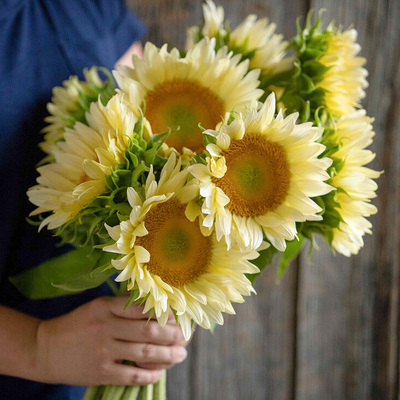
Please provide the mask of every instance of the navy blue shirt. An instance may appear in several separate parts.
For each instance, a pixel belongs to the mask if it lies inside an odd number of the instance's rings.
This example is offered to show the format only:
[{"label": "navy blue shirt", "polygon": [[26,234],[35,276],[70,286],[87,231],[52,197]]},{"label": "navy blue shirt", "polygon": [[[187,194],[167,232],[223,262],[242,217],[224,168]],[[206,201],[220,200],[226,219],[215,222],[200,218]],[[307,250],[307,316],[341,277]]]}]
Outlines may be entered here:
[{"label": "navy blue shirt", "polygon": [[[18,294],[8,281],[8,276],[32,267],[63,252],[54,245],[58,242],[47,232],[38,233],[36,228],[26,222],[26,217],[35,207],[28,203],[26,193],[27,189],[34,184],[37,176],[35,165],[44,157],[37,145],[42,138],[39,132],[44,126],[43,118],[47,115],[46,104],[50,101],[53,86],[58,86],[71,75],[77,75],[83,80],[82,69],[96,65],[112,69],[115,63],[135,40],[139,40],[144,33],[144,26],[124,5],[122,0],[2,0],[0,8],[0,197],[0,303],[43,319],[50,318],[63,314],[100,295],[108,293],[106,288],[102,287],[80,294],[47,300],[31,301]],[[73,400],[81,399],[85,388],[42,384],[11,377],[0,376],[0,398],[8,400]]]}]

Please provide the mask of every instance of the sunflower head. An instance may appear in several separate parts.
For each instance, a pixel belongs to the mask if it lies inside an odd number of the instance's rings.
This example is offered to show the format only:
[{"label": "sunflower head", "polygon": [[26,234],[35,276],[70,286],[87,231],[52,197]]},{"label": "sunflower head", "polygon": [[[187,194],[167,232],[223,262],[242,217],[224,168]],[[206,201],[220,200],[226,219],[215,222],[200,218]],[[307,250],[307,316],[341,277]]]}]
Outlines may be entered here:
[{"label": "sunflower head", "polygon": [[357,253],[363,245],[363,236],[367,233],[371,234],[371,224],[367,218],[376,213],[378,209],[370,202],[376,195],[377,186],[374,180],[380,176],[380,172],[375,171],[365,166],[374,159],[375,154],[366,148],[371,144],[374,134],[372,126],[372,119],[367,116],[364,110],[359,110],[349,115],[338,119],[335,124],[331,124],[326,128],[322,140],[330,147],[329,156],[333,161],[329,171],[331,179],[327,182],[337,190],[326,195],[321,198],[325,212],[321,221],[303,223],[303,232],[307,237],[311,238],[312,233],[319,233],[324,237],[334,250],[346,256]]},{"label": "sunflower head", "polygon": [[173,49],[169,52],[166,45],[159,49],[148,42],[145,47],[143,60],[134,57],[134,69],[124,68],[121,73],[117,73],[116,77],[122,92],[126,94],[126,100],[130,103],[130,107],[138,113],[140,109],[144,110],[144,115],[149,122],[153,133],[162,133],[169,132],[166,144],[181,153],[187,148],[196,153],[200,153],[204,150],[202,130],[199,125],[205,128],[215,128],[231,110],[243,108],[247,103],[260,97],[263,93],[258,87],[258,71],[248,71],[248,61],[240,62],[240,57],[234,56],[225,48],[215,51],[215,39],[205,38],[188,51],[183,58],[177,49]]},{"label": "sunflower head", "polygon": [[57,233],[65,232],[68,225],[72,233],[77,230],[92,234],[95,228],[86,229],[88,223],[95,221],[100,226],[109,215],[118,213],[124,200],[120,190],[129,186],[140,187],[142,175],[153,165],[157,168],[162,167],[166,161],[158,156],[158,151],[162,144],[162,137],[153,137],[149,140],[144,139],[145,124],[144,117],[138,118],[124,102],[123,96],[116,93],[105,106],[99,101],[91,104],[90,111],[86,116],[88,126],[80,122],[75,123],[74,128],[66,128],[63,140],[56,143],[53,150],[54,161],[38,168],[39,176],[37,185],[29,189],[28,194],[30,201],[38,207],[31,215],[45,216],[41,223],[41,228],[46,226],[50,229],[59,228]]},{"label": "sunflower head", "polygon": [[293,240],[297,234],[296,223],[308,220],[319,220],[322,209],[310,198],[331,192],[332,187],[323,182],[329,178],[326,170],[332,160],[317,157],[324,151],[325,147],[317,142],[321,135],[323,129],[312,127],[311,123],[296,125],[297,113],[284,118],[280,112],[275,118],[275,98],[272,93],[259,111],[255,103],[246,115],[237,115],[231,123],[221,127],[219,131],[208,130],[204,133],[213,137],[215,142],[207,145],[208,156],[205,164],[197,164],[189,167],[191,174],[198,180],[200,199],[189,210],[190,217],[194,218],[199,215],[202,226],[216,231],[218,241],[223,237],[229,247],[237,243],[242,248],[250,247],[256,249],[260,246],[265,236],[277,250],[283,251],[286,246],[286,240]]},{"label": "sunflower head", "polygon": [[[52,100],[47,106],[50,115],[44,119],[48,124],[43,130],[44,136],[44,140],[40,145],[41,149],[45,152],[50,155],[54,144],[63,139],[63,135],[66,128],[73,128],[76,122],[81,122],[87,124],[85,115],[89,110],[91,103],[100,100],[105,105],[108,101],[115,93],[115,88],[113,78],[109,71],[104,68],[91,67],[93,68],[83,70],[85,81],[80,81],[77,76],[72,76],[67,80],[63,82],[63,87],[54,87]],[[106,81],[100,78],[99,72],[102,72],[106,77]]]},{"label": "sunflower head", "polygon": [[285,58],[287,42],[283,41],[283,35],[275,34],[276,24],[269,22],[267,18],[257,19],[256,15],[250,15],[235,28],[231,31],[229,21],[224,24],[224,9],[220,6],[216,7],[212,0],[207,0],[203,6],[204,22],[200,27],[192,27],[188,29],[187,49],[191,48],[204,37],[215,38],[217,45],[217,49],[223,46],[227,46],[230,51],[241,56],[243,60],[246,59],[250,60],[249,69],[260,69],[262,80],[274,80],[272,77],[278,73],[290,69],[292,59]]},{"label": "sunflower head", "polygon": [[212,0],[206,0],[202,7],[204,21],[197,26],[193,26],[187,29],[186,50],[190,49],[205,37],[212,38],[212,37],[216,38],[218,48],[219,48],[226,44],[225,38],[227,34],[227,30],[223,27],[224,19],[224,10],[222,6],[216,6]]},{"label": "sunflower head", "polygon": [[117,253],[121,258],[112,261],[113,266],[120,272],[116,280],[127,282],[134,299],[145,303],[144,312],[153,309],[160,324],[165,325],[170,309],[174,312],[186,338],[190,337],[192,322],[209,329],[212,322],[223,324],[222,312],[234,313],[231,302],[243,302],[243,295],[248,295],[254,290],[244,274],[259,271],[248,260],[257,257],[258,253],[235,250],[228,252],[215,239],[214,235],[204,236],[197,222],[188,220],[185,214],[186,203],[196,195],[197,187],[187,182],[188,174],[187,169],[181,170],[181,162],[172,154],[162,170],[158,182],[152,170],[150,170],[146,183],[139,192],[130,187],[126,190],[131,211],[127,219],[115,226],[106,228],[115,244],[104,247],[105,251]]},{"label": "sunflower head", "polygon": [[296,58],[293,64],[293,76],[286,85],[281,101],[290,113],[294,110],[299,110],[302,120],[313,120],[316,110],[323,107],[326,112],[336,118],[349,114],[360,106],[360,101],[365,95],[364,89],[369,85],[366,80],[367,72],[363,67],[366,61],[363,57],[357,57],[361,47],[356,43],[357,33],[355,29],[343,31],[341,27],[336,27],[332,22],[326,29],[322,28],[321,16],[323,12],[320,12],[314,25],[311,23],[313,14],[311,11],[307,17],[305,29],[301,29],[299,23],[297,36],[292,40],[291,47],[296,51]]}]

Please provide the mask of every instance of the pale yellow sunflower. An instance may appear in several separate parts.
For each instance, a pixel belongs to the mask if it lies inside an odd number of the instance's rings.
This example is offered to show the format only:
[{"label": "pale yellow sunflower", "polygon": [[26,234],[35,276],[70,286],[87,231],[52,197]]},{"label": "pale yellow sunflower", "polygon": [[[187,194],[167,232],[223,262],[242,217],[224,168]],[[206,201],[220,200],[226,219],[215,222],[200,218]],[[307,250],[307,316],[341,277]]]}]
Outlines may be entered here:
[{"label": "pale yellow sunflower", "polygon": [[290,68],[293,60],[292,58],[285,58],[288,42],[283,40],[283,35],[274,33],[276,29],[276,24],[272,23],[266,18],[259,19],[254,15],[250,15],[233,30],[228,35],[224,25],[224,9],[220,6],[216,7],[213,1],[207,0],[203,7],[204,23],[201,29],[197,26],[188,29],[186,47],[188,49],[192,48],[200,35],[211,38],[216,37],[222,40],[227,45],[228,49],[241,54],[250,59],[249,69],[259,68],[263,74],[273,74]]},{"label": "pale yellow sunflower", "polygon": [[222,6],[216,6],[214,2],[210,0],[206,0],[206,1],[202,6],[204,21],[202,28],[198,26],[193,26],[187,29],[187,33],[186,44],[185,48],[188,50],[192,48],[197,42],[200,35],[204,37],[215,37],[218,35],[223,38],[227,33],[223,26],[224,20],[224,10]]},{"label": "pale yellow sunflower", "polygon": [[160,50],[150,43],[146,44],[144,51],[144,60],[134,57],[134,70],[125,66],[121,72],[116,72],[115,76],[120,88],[126,95],[132,108],[138,111],[143,108],[145,117],[150,123],[153,133],[172,131],[166,142],[170,146],[181,152],[184,147],[196,152],[202,152],[204,148],[202,133],[199,124],[206,128],[215,128],[227,114],[234,109],[240,110],[248,103],[260,97],[263,93],[258,87],[258,82],[259,71],[255,70],[248,72],[248,61],[240,62],[240,56],[233,56],[227,53],[227,49],[223,48],[215,52],[215,40],[205,38],[188,51],[185,57],[181,57],[178,49],[173,49],[169,53],[165,44]]},{"label": "pale yellow sunflower", "polygon": [[290,69],[294,58],[285,58],[288,42],[283,40],[283,35],[274,33],[276,28],[276,23],[270,23],[267,18],[259,19],[254,15],[249,15],[237,28],[232,31],[229,38],[228,47],[240,49],[243,53],[254,53],[250,60],[250,69],[259,68],[263,74],[272,74]]},{"label": "pale yellow sunflower", "polygon": [[203,12],[204,16],[204,25],[202,31],[203,36],[212,37],[216,36],[218,33],[225,34],[226,32],[223,27],[224,17],[224,10],[222,6],[217,6],[210,0],[206,0],[205,4],[202,5]]},{"label": "pale yellow sunflower", "polygon": [[191,220],[199,216],[203,226],[208,229],[215,230],[217,239],[224,238],[229,249],[236,242],[241,249],[248,248],[257,249],[262,243],[264,234],[270,243],[280,251],[285,251],[287,240],[293,240],[297,235],[296,222],[323,219],[319,214],[322,210],[311,198],[331,192],[332,187],[325,183],[329,176],[325,170],[331,165],[332,159],[318,157],[326,147],[316,142],[321,136],[324,129],[313,127],[311,123],[296,124],[298,113],[292,114],[284,118],[280,112],[275,118],[275,97],[272,93],[258,112],[255,104],[246,116],[238,115],[231,124],[222,126],[219,131],[207,130],[206,133],[215,137],[216,143],[207,145],[207,150],[211,156],[207,158],[207,165],[197,164],[189,167],[189,171],[199,181],[200,193],[200,201],[190,203],[186,213]]},{"label": "pale yellow sunflower", "polygon": [[[63,82],[63,86],[53,88],[53,96],[51,100],[46,106],[50,115],[44,119],[48,124],[42,131],[44,134],[44,141],[39,144],[40,148],[48,154],[51,154],[54,144],[63,139],[64,132],[66,128],[72,128],[77,119],[83,119],[86,111],[86,105],[81,104],[93,100],[97,100],[97,96],[106,89],[106,83],[100,78],[97,67],[82,70],[86,81],[80,81],[77,76],[72,76]],[[113,85],[106,90],[111,92]]]},{"label": "pale yellow sunflower", "polygon": [[212,322],[223,324],[223,313],[234,313],[231,302],[243,302],[243,296],[249,295],[254,291],[245,274],[259,272],[258,268],[247,261],[258,256],[258,252],[241,252],[238,248],[229,251],[216,240],[214,235],[206,236],[202,234],[198,223],[189,221],[185,215],[186,202],[195,196],[198,190],[197,186],[186,183],[188,176],[187,169],[181,170],[181,161],[172,153],[161,173],[158,184],[151,169],[147,179],[143,199],[132,187],[127,190],[128,201],[132,208],[129,219],[113,227],[107,227],[109,234],[116,244],[104,247],[105,251],[124,255],[121,259],[111,261],[113,265],[120,272],[115,281],[128,281],[128,290],[138,289],[138,300],[143,299],[145,304],[144,312],[153,309],[160,325],[164,326],[168,318],[169,311],[173,310],[186,339],[191,336],[192,321],[208,330]]},{"label": "pale yellow sunflower", "polygon": [[368,74],[364,66],[366,62],[365,58],[357,56],[361,49],[360,45],[356,42],[358,32],[354,29],[350,29],[343,32],[337,30],[330,35],[327,40],[327,51],[322,57],[318,59],[318,62],[329,68],[325,73],[322,80],[315,84],[326,91],[324,98],[326,107],[335,117],[346,116],[360,106],[360,100],[365,97],[365,89],[368,85],[366,78]]},{"label": "pale yellow sunflower", "polygon": [[129,137],[132,135],[137,118],[123,102],[118,93],[104,106],[100,103],[91,103],[91,114],[88,118],[90,126],[77,122],[73,129],[65,129],[64,140],[54,144],[52,151],[54,158],[54,162],[38,168],[39,176],[37,180],[38,185],[31,187],[28,192],[29,200],[38,207],[30,215],[36,215],[48,212],[52,213],[41,222],[40,229],[47,225],[49,230],[57,228],[74,218],[81,209],[92,201],[99,195],[106,192],[106,175],[110,173],[116,165],[124,161],[123,157],[129,143]]},{"label": "pale yellow sunflower", "polygon": [[336,125],[337,140],[341,145],[336,153],[332,157],[343,161],[345,166],[328,182],[333,186],[338,189],[335,198],[340,207],[336,209],[343,220],[334,231],[332,246],[338,252],[347,256],[358,253],[359,249],[363,246],[363,236],[367,233],[371,234],[372,224],[366,219],[377,212],[376,207],[370,203],[372,198],[376,197],[377,184],[372,180],[379,177],[381,173],[364,166],[374,160],[375,154],[371,151],[366,149],[372,142],[374,134],[372,126],[372,119],[367,116],[364,110],[359,110],[348,116],[340,118]]}]

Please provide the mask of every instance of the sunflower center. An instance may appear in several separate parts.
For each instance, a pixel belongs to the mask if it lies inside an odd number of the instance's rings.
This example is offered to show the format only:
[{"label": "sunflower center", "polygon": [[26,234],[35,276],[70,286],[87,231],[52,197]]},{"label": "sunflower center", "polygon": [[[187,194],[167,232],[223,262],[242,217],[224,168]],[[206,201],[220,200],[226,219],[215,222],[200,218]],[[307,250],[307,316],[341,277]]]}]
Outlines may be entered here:
[{"label": "sunflower center", "polygon": [[250,217],[264,214],[277,208],[284,200],[288,192],[290,181],[290,170],[285,151],[281,145],[267,140],[264,136],[256,134],[245,135],[242,140],[234,140],[224,154],[226,160],[227,170],[226,174],[220,179],[214,179],[215,184],[222,189],[230,199],[227,208],[234,214],[245,217]]},{"label": "sunflower center", "polygon": [[211,256],[212,246],[211,238],[203,236],[200,230],[198,222],[190,222],[185,215],[185,206],[178,203],[174,200],[170,200],[164,203],[161,203],[152,208],[146,215],[144,223],[149,233],[143,237],[138,237],[135,244],[142,246],[148,250],[150,254],[150,260],[147,266],[148,271],[153,274],[158,275],[163,281],[172,286],[180,287],[193,281],[200,276],[207,272],[208,267]]},{"label": "sunflower center", "polygon": [[152,130],[157,133],[166,132],[169,128],[173,131],[168,138],[166,143],[181,152],[184,146],[196,152],[202,152],[204,148],[203,141],[203,136],[201,130],[198,126],[200,123],[205,129],[214,128],[221,120],[225,112],[225,106],[221,99],[209,89],[197,82],[188,80],[174,80],[161,83],[148,93],[145,99],[146,110],[145,115],[152,127]]}]

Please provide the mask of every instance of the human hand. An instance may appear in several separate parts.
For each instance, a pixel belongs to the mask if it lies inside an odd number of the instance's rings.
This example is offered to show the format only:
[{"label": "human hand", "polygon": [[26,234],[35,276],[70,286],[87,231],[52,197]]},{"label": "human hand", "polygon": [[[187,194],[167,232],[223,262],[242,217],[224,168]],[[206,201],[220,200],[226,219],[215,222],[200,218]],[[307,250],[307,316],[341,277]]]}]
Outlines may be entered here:
[{"label": "human hand", "polygon": [[121,57],[115,64],[115,69],[120,70],[122,65],[123,66],[127,66],[132,68],[133,67],[132,56],[135,55],[142,59],[143,57],[143,47],[141,43],[139,42],[134,42]]},{"label": "human hand", "polygon": [[[156,382],[161,378],[163,370],[183,361],[187,354],[185,347],[187,344],[181,331],[177,326],[172,313],[165,327],[161,327],[154,318],[148,322],[149,314],[142,314],[143,306],[131,305],[123,312],[127,297],[102,297],[88,303],[63,316],[50,320],[40,322],[37,333],[37,358],[38,380],[50,383],[59,383],[90,386],[111,384],[116,385],[144,385]],[[135,362],[136,366],[123,364],[123,360]]]}]

